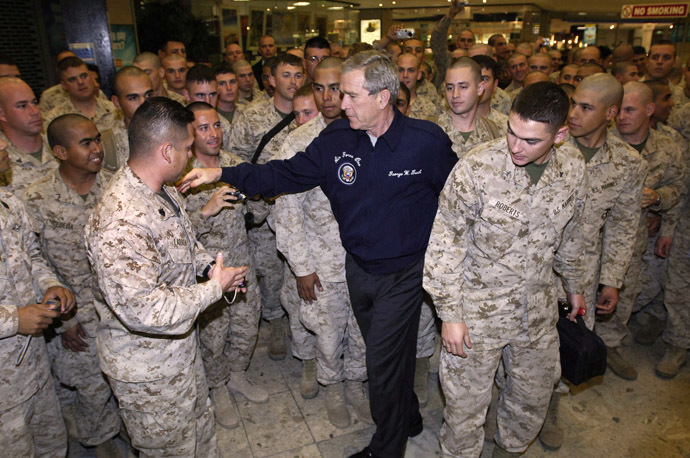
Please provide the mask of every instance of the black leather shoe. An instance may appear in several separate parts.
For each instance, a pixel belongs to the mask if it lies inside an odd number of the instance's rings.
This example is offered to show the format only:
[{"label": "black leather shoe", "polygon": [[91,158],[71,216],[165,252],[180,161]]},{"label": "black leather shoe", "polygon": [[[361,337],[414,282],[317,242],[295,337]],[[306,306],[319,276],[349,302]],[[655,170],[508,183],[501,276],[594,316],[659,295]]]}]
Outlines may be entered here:
[{"label": "black leather shoe", "polygon": [[367,446],[361,451],[350,456],[349,458],[375,458],[376,456],[371,449]]},{"label": "black leather shoe", "polygon": [[408,437],[410,438],[415,437],[422,433],[423,429],[423,419],[419,411],[416,416],[410,425],[408,432]]}]

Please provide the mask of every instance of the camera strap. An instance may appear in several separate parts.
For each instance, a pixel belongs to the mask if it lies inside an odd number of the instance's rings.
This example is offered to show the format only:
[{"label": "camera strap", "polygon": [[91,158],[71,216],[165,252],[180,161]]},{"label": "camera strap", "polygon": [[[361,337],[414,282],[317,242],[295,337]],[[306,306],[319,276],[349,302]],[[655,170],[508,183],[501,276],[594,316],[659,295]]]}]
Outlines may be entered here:
[{"label": "camera strap", "polygon": [[286,116],[269,131],[262,137],[260,142],[252,158],[251,163],[255,165],[259,157],[264,148],[270,141],[274,137],[288,125],[291,121],[295,119],[295,115],[294,112],[291,112]]}]

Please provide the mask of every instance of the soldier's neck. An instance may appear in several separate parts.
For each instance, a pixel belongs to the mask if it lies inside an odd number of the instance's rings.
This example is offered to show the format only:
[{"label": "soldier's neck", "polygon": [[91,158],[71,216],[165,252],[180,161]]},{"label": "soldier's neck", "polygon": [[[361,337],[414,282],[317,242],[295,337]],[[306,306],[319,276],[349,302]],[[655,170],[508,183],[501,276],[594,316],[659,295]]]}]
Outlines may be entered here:
[{"label": "soldier's neck", "polygon": [[236,106],[235,102],[227,102],[223,101],[219,98],[217,104],[217,109],[221,111],[227,112],[231,112],[235,110]]},{"label": "soldier's neck", "polygon": [[154,96],[161,97],[168,97],[168,92],[165,88],[163,84],[161,83],[158,88],[154,93]]},{"label": "soldier's neck", "polygon": [[490,100],[485,101],[487,102],[478,103],[476,115],[481,117],[488,118],[490,114],[491,108],[490,104]]},{"label": "soldier's neck", "polygon": [[649,134],[649,126],[645,127],[647,128],[642,128],[637,131],[630,134],[621,134],[621,137],[627,142],[632,145],[639,145],[643,143]]},{"label": "soldier's neck", "polygon": [[94,96],[84,100],[79,100],[72,98],[70,99],[76,108],[77,108],[85,114],[86,114],[88,118],[93,118],[96,113],[96,106],[97,104],[95,95]]},{"label": "soldier's neck", "polygon": [[252,96],[252,92],[251,90],[247,91],[238,90],[240,97],[247,99],[248,99]]},{"label": "soldier's neck", "polygon": [[451,117],[454,127],[461,132],[470,132],[474,130],[476,125],[476,118],[477,110],[476,106],[465,113],[457,114],[450,112]]},{"label": "soldier's neck", "polygon": [[274,97],[274,105],[277,110],[282,113],[288,114],[293,111],[293,104],[292,100],[285,99],[279,95],[276,90]]},{"label": "soldier's neck", "polygon": [[194,154],[196,158],[201,165],[206,168],[216,168],[220,167],[220,155],[214,155],[216,156],[204,154],[194,151]]},{"label": "soldier's neck", "polygon": [[6,126],[3,126],[3,131],[11,143],[20,151],[27,154],[37,153],[42,147],[42,138],[40,134],[26,135],[19,132]]},{"label": "soldier's neck", "polygon": [[80,195],[84,195],[89,193],[95,182],[97,173],[84,171],[70,166],[68,163],[63,161],[60,166],[59,172],[62,179],[68,187]]}]

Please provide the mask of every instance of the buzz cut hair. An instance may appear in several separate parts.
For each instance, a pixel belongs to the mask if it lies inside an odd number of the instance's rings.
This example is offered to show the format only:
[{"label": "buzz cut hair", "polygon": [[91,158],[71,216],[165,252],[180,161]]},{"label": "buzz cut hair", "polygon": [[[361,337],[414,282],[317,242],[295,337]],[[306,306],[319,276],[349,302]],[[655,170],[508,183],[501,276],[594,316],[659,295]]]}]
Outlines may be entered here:
[{"label": "buzz cut hair", "polygon": [[187,126],[194,121],[194,114],[178,102],[165,97],[150,97],[136,111],[131,120],[128,129],[128,136],[130,152],[130,159],[139,159],[147,157],[156,145],[166,141],[171,141],[177,145],[187,133]]},{"label": "buzz cut hair", "polygon": [[72,133],[71,129],[76,125],[86,122],[93,124],[93,122],[88,118],[79,114],[70,113],[59,116],[52,120],[49,125],[46,132],[49,145],[51,149],[57,146],[67,147]]},{"label": "buzz cut hair", "polygon": [[565,92],[555,83],[541,81],[525,87],[519,92],[511,107],[511,112],[519,116],[522,120],[540,122],[548,125],[551,131],[554,132],[565,125],[570,106],[569,99]]},{"label": "buzz cut hair", "polygon": [[58,63],[57,67],[58,73],[62,79],[62,74],[70,68],[77,68],[83,66],[88,70],[86,63],[82,59],[73,56],[69,56],[64,58]]},{"label": "buzz cut hair", "polygon": [[197,102],[193,102],[186,106],[186,109],[193,113],[199,112],[200,111],[215,110],[215,108],[211,105],[206,102],[200,101],[195,101]]},{"label": "buzz cut hair", "polygon": [[331,49],[330,44],[328,40],[320,36],[310,38],[305,44],[304,49],[305,53],[308,48],[326,49]]},{"label": "buzz cut hair", "polygon": [[456,69],[470,69],[472,75],[478,84],[481,80],[481,66],[472,58],[465,56],[463,56],[453,60],[449,66],[447,72]]},{"label": "buzz cut hair", "polygon": [[295,55],[285,53],[274,57],[271,62],[270,67],[271,71],[271,75],[276,76],[278,67],[281,65],[287,65],[302,68],[304,71],[303,60]]},{"label": "buzz cut hair", "polygon": [[146,62],[150,63],[157,69],[161,68],[161,61],[159,57],[155,54],[150,52],[143,52],[135,57],[133,61],[134,65],[140,64]]},{"label": "buzz cut hair", "polygon": [[147,74],[142,70],[137,67],[133,66],[125,66],[116,72],[114,80],[114,84],[113,89],[114,93],[118,98],[124,94],[121,94],[121,89],[119,84],[123,78],[128,77],[144,77],[149,78]]},{"label": "buzz cut hair", "polygon": [[497,78],[498,67],[498,63],[492,58],[488,56],[484,55],[476,55],[471,58],[483,69],[490,71],[494,80]]},{"label": "buzz cut hair", "polygon": [[223,61],[220,65],[216,66],[213,72],[216,77],[219,75],[224,74],[231,74],[236,75],[236,73],[232,66],[224,62]]},{"label": "buzz cut hair", "polygon": [[186,75],[186,86],[192,83],[198,83],[196,84],[215,82],[216,80],[214,71],[209,67],[202,64],[198,64],[189,69]]},{"label": "buzz cut hair", "polygon": [[304,97],[308,98],[310,97],[314,97],[314,93],[313,88],[311,84],[305,84],[296,91],[294,95],[294,98]]}]

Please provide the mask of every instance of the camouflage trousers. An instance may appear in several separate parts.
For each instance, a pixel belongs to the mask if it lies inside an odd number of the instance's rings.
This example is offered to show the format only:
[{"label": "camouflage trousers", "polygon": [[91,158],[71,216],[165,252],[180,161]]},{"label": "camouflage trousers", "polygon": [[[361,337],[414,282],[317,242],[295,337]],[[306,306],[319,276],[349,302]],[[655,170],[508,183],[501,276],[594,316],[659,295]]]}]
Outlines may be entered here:
[{"label": "camouflage trousers", "polygon": [[638,313],[638,322],[644,325],[645,319],[648,315],[653,315],[661,320],[666,320],[666,313],[663,306],[664,300],[664,289],[666,265],[666,259],[656,256],[654,252],[657,237],[649,237],[648,246],[642,258],[641,275],[641,290],[635,302],[633,309],[633,313]]},{"label": "camouflage trousers", "polygon": [[635,302],[642,289],[641,282],[642,257],[644,254],[644,248],[647,242],[645,241],[642,249],[639,249],[639,241],[637,241],[631,261],[628,270],[624,276],[623,285],[619,292],[619,301],[615,311],[610,316],[601,321],[596,322],[594,330],[602,339],[608,347],[619,347],[629,331],[627,325],[633,310]]},{"label": "camouflage trousers", "polygon": [[[330,282],[320,281],[324,291],[316,291],[318,301],[309,304],[300,299],[298,303],[299,319],[306,329],[312,332],[315,337],[315,341],[317,368],[317,381],[323,385],[329,385],[347,380],[360,381],[365,381],[367,377],[365,354],[366,349],[361,332],[352,312],[348,288],[346,282]],[[294,275],[291,281],[284,281],[284,288],[289,283],[292,287],[294,296],[298,296]]]},{"label": "camouflage trousers", "polygon": [[690,287],[690,222],[687,214],[679,222],[674,235],[673,244],[667,262],[667,279],[665,283],[665,290],[664,303],[668,316],[666,323],[666,328],[663,335],[663,340],[669,344],[681,348],[690,349],[690,307],[689,303]]},{"label": "camouflage trousers", "polygon": [[26,401],[5,411],[0,412],[0,455],[15,458],[54,457],[64,458],[67,453],[67,434],[52,380],[48,379],[38,391]]},{"label": "camouflage trousers", "polygon": [[[246,277],[247,293],[238,293],[234,303],[229,305],[223,297],[201,314],[198,321],[199,327],[200,347],[209,387],[214,388],[224,385],[228,381],[231,371],[239,372],[247,370],[257,339],[259,322],[261,311],[261,298],[254,267],[251,263]],[[224,295],[231,301],[234,293]]]},{"label": "camouflage trousers", "polygon": [[289,324],[291,333],[291,346],[293,356],[302,360],[309,360],[317,357],[317,339],[313,332],[309,331],[305,326],[300,319],[300,304],[302,301],[299,296],[296,286],[296,279],[289,267],[287,263],[284,263],[283,278],[280,297],[281,301],[288,313]]},{"label": "camouflage trousers", "polygon": [[433,354],[436,334],[436,321],[434,307],[431,299],[425,292],[423,302],[422,302],[416,349],[416,358],[424,358],[429,357]]},{"label": "camouflage trousers", "polygon": [[77,352],[64,348],[61,337],[52,339],[48,344],[53,374],[58,381],[64,385],[75,389],[74,397],[75,421],[79,435],[78,439],[81,444],[87,446],[93,446],[98,445],[114,437],[119,433],[121,425],[120,417],[113,394],[104,374],[100,371],[95,331],[85,331],[90,333],[84,340],[89,346],[82,352]]},{"label": "camouflage trousers", "polygon": [[140,451],[139,457],[215,458],[220,456],[216,442],[213,408],[208,395],[208,388],[200,354],[198,351],[193,366],[186,372],[159,380],[137,383],[131,383],[110,379],[110,383],[119,402],[120,411],[130,437],[132,446]]},{"label": "camouflage trousers", "polygon": [[502,358],[505,371],[505,380],[499,397],[496,442],[504,450],[517,453],[523,452],[539,433],[545,418],[554,385],[560,376],[560,361],[556,328],[535,342],[508,342],[501,348],[482,350],[467,349],[468,358],[462,358],[441,350],[440,380],[445,397],[444,422],[440,435],[442,450],[445,455],[461,457],[480,457],[484,436],[483,426],[491,399],[491,392],[499,362]]},{"label": "camouflage trousers", "polygon": [[248,235],[250,251],[251,256],[255,263],[256,269],[256,275],[259,281],[261,295],[262,317],[266,320],[270,321],[284,316],[285,314],[280,301],[281,287],[283,278],[283,267],[284,263],[279,256],[276,245],[275,233],[269,227],[268,223],[264,222],[261,226],[252,229],[248,231]]}]

